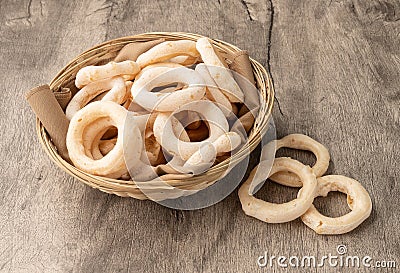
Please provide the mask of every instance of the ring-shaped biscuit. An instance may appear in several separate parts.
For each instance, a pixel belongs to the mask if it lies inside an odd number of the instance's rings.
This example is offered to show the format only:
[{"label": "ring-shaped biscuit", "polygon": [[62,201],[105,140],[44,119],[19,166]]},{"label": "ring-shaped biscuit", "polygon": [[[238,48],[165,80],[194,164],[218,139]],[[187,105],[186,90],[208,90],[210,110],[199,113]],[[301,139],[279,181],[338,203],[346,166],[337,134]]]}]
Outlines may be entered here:
[{"label": "ring-shaped biscuit", "polygon": [[[314,154],[316,158],[316,162],[312,168],[313,172],[315,173],[316,177],[320,177],[325,174],[328,168],[330,159],[329,150],[328,152],[327,148],[320,143],[307,136],[302,134],[291,134],[286,136],[281,139],[276,141],[276,150],[285,147],[295,149],[305,150],[310,151]],[[270,177],[270,181],[271,180],[282,185],[293,187],[301,187],[302,183],[296,175],[287,171],[283,171],[275,174]]]},{"label": "ring-shaped biscuit", "polygon": [[317,189],[317,181],[315,175],[309,166],[306,166],[294,159],[280,157],[282,158],[276,158],[272,167],[269,176],[281,171],[289,171],[298,175],[303,183],[303,187],[299,192],[296,199],[282,204],[277,204],[268,202],[255,198],[250,191],[252,181],[258,170],[258,166],[252,170],[249,177],[240,188],[238,193],[244,212],[248,215],[268,223],[282,223],[294,220],[304,214],[309,209],[313,202]]},{"label": "ring-shaped biscuit", "polygon": [[214,50],[213,46],[210,42],[208,38],[204,37],[197,40],[196,45],[198,52],[200,52],[201,57],[209,72],[211,76],[214,80],[220,89],[226,96],[231,102],[237,102],[244,103],[244,95],[241,89],[233,77],[232,73],[226,68],[217,55]]},{"label": "ring-shaped biscuit", "polygon": [[[182,168],[184,170],[187,172],[191,172],[194,174],[198,174],[205,171],[214,164],[217,156],[225,153],[230,152],[237,148],[241,143],[241,137],[237,133],[233,132],[227,132],[219,137],[218,139],[213,142],[205,142],[184,164]],[[206,168],[201,166],[209,166]]]},{"label": "ring-shaped biscuit", "polygon": [[[123,144],[124,134],[129,133],[129,138],[135,141],[136,146],[131,148],[132,157],[136,157],[138,161],[142,151],[142,137],[138,126],[133,125],[128,132],[125,132],[125,122],[127,114],[127,110],[123,107],[113,102],[103,101],[98,101],[88,105],[75,114],[70,123],[67,134],[66,141],[68,151],[71,160],[77,168],[88,173],[113,178],[119,178],[114,174],[126,167],[125,163],[123,149]],[[96,120],[105,117],[109,117],[113,126],[117,127],[118,131],[118,138],[114,148],[103,158],[96,160],[86,155],[83,143],[83,136],[85,128]]]},{"label": "ring-shaped biscuit", "polygon": [[319,234],[327,234],[331,235],[336,234],[343,234],[349,232],[359,226],[370,215],[372,208],[372,204],[370,196],[363,186],[356,180],[340,175],[327,175],[317,179],[318,183],[318,190],[315,196],[327,196],[328,193],[332,191],[338,191],[347,194],[347,202],[351,212],[339,217],[328,217],[321,214],[313,205],[301,216],[301,220],[309,227]]},{"label": "ring-shaped biscuit", "polygon": [[[214,103],[207,101],[196,101],[184,105],[180,107],[173,113],[159,113],[154,123],[153,131],[157,140],[168,153],[174,156],[178,156],[187,161],[205,142],[215,142],[220,136],[229,131],[229,125],[226,118],[222,112]],[[174,114],[185,110],[189,110],[200,114],[208,124],[209,128],[209,136],[206,140],[198,142],[191,142],[181,141],[174,132],[172,124],[172,118]]]},{"label": "ring-shaped biscuit", "polygon": [[139,79],[145,71],[146,71],[153,68],[157,67],[172,68],[176,68],[183,67],[183,66],[177,63],[169,62],[163,62],[161,63],[155,63],[147,66],[142,69],[135,77],[135,81]]},{"label": "ring-shaped biscuit", "polygon": [[176,170],[181,173],[192,173],[193,175],[197,175],[202,173],[208,170],[213,164],[215,160],[216,156],[216,152],[215,147],[212,143],[208,142],[204,142],[200,148],[186,161],[182,160],[182,159],[176,156],[167,164]]},{"label": "ring-shaped biscuit", "polygon": [[[171,112],[181,106],[196,100],[200,100],[205,95],[205,87],[203,79],[196,71],[183,67],[174,68],[160,67],[155,67],[145,71],[133,84],[131,90],[133,101],[149,111]],[[163,86],[176,82],[186,84],[183,89],[174,91],[169,93],[159,92],[152,92],[150,91],[156,87]]]},{"label": "ring-shaped biscuit", "polygon": [[93,99],[100,94],[108,90],[111,90],[100,100],[105,101],[113,101],[119,104],[123,102],[127,95],[127,88],[124,79],[121,77],[115,77],[110,79],[106,79],[91,83],[87,85],[80,90],[73,96],[66,109],[66,115],[69,120],[71,120],[73,116]]},{"label": "ring-shaped biscuit", "polygon": [[[107,131],[113,127],[111,119],[108,117],[103,117],[105,118],[100,118],[96,120],[87,126],[84,130],[82,139],[86,155],[96,160],[100,159],[110,152],[114,147],[116,143],[117,138],[107,139],[102,139]],[[117,129],[116,132],[117,135]]]},{"label": "ring-shaped biscuit", "polygon": [[129,75],[128,79],[133,79],[136,74],[140,71],[140,67],[136,62],[128,60],[128,61],[119,62],[119,63],[114,62],[110,62],[104,65],[96,66],[88,66],[84,67],[78,71],[77,76],[76,74],[75,84],[77,88],[81,88],[86,85],[90,83],[120,75]]},{"label": "ring-shaped biscuit", "polygon": [[113,125],[112,120],[108,117],[104,117],[96,120],[87,126],[85,128],[83,132],[82,140],[86,155],[96,160],[101,159],[103,155],[100,150],[100,143],[103,136]]},{"label": "ring-shaped biscuit", "polygon": [[234,150],[241,144],[241,139],[240,135],[235,132],[227,132],[221,136],[215,141],[212,143],[215,147],[218,156]]},{"label": "ring-shaped biscuit", "polygon": [[230,117],[232,114],[232,105],[228,99],[217,86],[214,80],[209,73],[209,72],[206,65],[202,63],[197,65],[196,65],[195,69],[203,78],[207,88],[206,97],[212,101],[214,101],[218,103],[218,107],[219,105],[223,106],[219,108],[224,112],[225,116]]},{"label": "ring-shaped biscuit", "polygon": [[159,44],[153,47],[144,53],[138,56],[137,61],[141,68],[149,65],[155,63],[163,62],[175,57],[180,56],[188,56],[196,58],[200,56],[199,52],[196,49],[196,44],[194,41],[186,40],[178,40],[176,41],[167,41]]},{"label": "ring-shaped biscuit", "polygon": [[[83,145],[85,150],[85,154],[94,160],[98,160],[102,158],[112,150],[115,146],[117,138],[109,140],[101,140],[102,137],[107,130],[112,127],[112,122],[109,117],[104,117],[96,120],[86,127],[83,134]],[[121,169],[109,174],[108,177],[117,178],[121,178],[128,173],[125,165]],[[107,144],[106,150],[102,150],[100,143]],[[93,134],[95,137],[93,138]],[[103,149],[105,148],[103,145]]]}]

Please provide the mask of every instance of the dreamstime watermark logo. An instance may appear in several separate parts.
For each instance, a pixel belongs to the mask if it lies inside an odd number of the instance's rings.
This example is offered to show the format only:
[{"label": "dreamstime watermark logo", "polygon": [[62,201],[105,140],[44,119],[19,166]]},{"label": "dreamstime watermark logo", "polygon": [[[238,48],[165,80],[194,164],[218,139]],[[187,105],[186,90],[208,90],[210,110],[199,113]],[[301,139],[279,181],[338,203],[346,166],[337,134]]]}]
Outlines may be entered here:
[{"label": "dreamstime watermark logo", "polygon": [[353,255],[348,255],[348,250],[346,245],[338,245],[336,248],[336,253],[330,253],[321,256],[309,255],[302,255],[304,256],[294,255],[289,256],[285,255],[269,255],[267,251],[257,259],[257,265],[262,268],[269,267],[278,267],[285,268],[289,267],[298,268],[310,268],[325,267],[358,268],[364,267],[365,268],[396,268],[396,261],[390,260],[375,259],[368,255],[363,256]]}]

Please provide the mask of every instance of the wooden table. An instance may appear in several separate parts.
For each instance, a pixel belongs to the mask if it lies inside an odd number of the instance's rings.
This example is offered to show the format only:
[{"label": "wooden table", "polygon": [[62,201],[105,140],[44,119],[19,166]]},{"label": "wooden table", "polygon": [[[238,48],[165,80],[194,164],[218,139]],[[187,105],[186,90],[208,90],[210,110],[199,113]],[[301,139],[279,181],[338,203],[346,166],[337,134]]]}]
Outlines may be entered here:
[{"label": "wooden table", "polygon": [[[270,268],[259,268],[256,259],[266,251],[271,255],[319,255],[336,254],[336,245],[345,244],[349,255],[370,256],[377,260],[395,260],[400,268],[399,223],[400,127],[400,2],[396,0],[268,1],[249,0],[185,1],[172,0],[168,1],[52,1],[42,0],[0,1],[0,44],[2,92],[1,96],[0,167],[0,272],[271,272]],[[276,91],[274,117],[279,137],[292,133],[305,133],[329,147],[332,159],[328,173],[342,174],[359,180],[369,192],[373,201],[373,211],[369,219],[354,231],[342,236],[319,236],[298,220],[284,224],[267,224],[247,216],[242,212],[236,191],[220,203],[205,209],[194,211],[178,211],[169,209],[148,201],[141,201],[109,195],[84,185],[66,174],[51,162],[37,141],[33,114],[22,95],[32,87],[47,82],[72,58],[88,48],[112,38],[150,31],[180,31],[193,32],[224,40],[245,49],[271,71]],[[344,194],[330,194],[328,198],[315,200],[317,207],[328,215],[337,216],[348,211]],[[281,202],[295,197],[297,190],[268,183],[257,195],[265,200]],[[321,268],[307,268],[306,272],[354,272],[350,269],[325,266]],[[286,150],[280,153],[312,163],[311,155]],[[278,272],[282,269],[275,264],[274,271]],[[363,273],[371,270],[361,267]],[[388,269],[381,272],[396,272]]]}]

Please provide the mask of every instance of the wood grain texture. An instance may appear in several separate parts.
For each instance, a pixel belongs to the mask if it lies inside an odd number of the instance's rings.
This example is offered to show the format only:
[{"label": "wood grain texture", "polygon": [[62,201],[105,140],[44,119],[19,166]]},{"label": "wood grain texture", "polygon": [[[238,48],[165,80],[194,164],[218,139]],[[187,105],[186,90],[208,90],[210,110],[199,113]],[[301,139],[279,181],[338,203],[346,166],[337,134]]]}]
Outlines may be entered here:
[{"label": "wood grain texture", "polygon": [[[0,77],[3,87],[0,103],[1,128],[0,135],[0,272],[266,272],[271,270],[257,268],[256,259],[266,251],[271,255],[322,255],[335,252],[337,244],[346,244],[350,255],[369,255],[377,259],[396,260],[400,267],[399,216],[400,101],[400,4],[396,0],[271,1],[252,0],[176,1],[47,1],[43,0],[15,1],[0,1]],[[340,236],[318,236],[298,220],[285,224],[267,224],[243,215],[236,192],[214,206],[196,211],[175,211],[150,202],[111,196],[85,186],[61,171],[49,160],[37,141],[34,128],[34,117],[22,95],[31,87],[47,82],[71,59],[84,50],[105,40],[147,31],[183,31],[199,33],[238,45],[271,70],[279,104],[275,104],[274,115],[278,137],[291,133],[305,133],[325,144],[331,152],[332,160],[328,173],[343,174],[359,180],[371,194],[374,207],[371,217],[353,232]],[[297,191],[269,183],[256,195],[266,200],[281,202],[294,197]],[[336,216],[347,211],[343,195],[334,194],[315,203],[321,211]],[[280,153],[311,162],[310,155],[282,150]],[[326,267],[308,270],[308,272],[338,272],[337,268]],[[281,272],[276,266],[272,271]]]}]

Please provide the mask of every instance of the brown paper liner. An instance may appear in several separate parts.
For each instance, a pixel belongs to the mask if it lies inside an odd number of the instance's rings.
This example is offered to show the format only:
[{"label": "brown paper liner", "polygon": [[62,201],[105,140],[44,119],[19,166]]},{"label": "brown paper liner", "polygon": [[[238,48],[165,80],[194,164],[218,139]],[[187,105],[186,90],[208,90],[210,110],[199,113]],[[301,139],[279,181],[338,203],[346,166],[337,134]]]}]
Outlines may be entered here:
[{"label": "brown paper liner", "polygon": [[[238,51],[234,53],[228,53],[222,52],[214,48],[214,50],[218,57],[223,63],[225,67],[227,67],[241,75],[251,82],[255,86],[255,80],[251,63],[249,56],[247,51],[243,50]],[[248,134],[254,123],[254,117],[252,113],[249,113],[249,109],[244,105],[240,105],[232,104],[232,110],[234,114],[239,116],[239,119]]]},{"label": "brown paper liner", "polygon": [[54,92],[54,95],[57,101],[63,110],[65,110],[68,104],[72,97],[72,93],[70,89],[68,88],[62,88],[64,87],[60,88],[60,91]]},{"label": "brown paper liner", "polygon": [[250,59],[247,51],[243,50],[238,51],[234,53],[230,53],[222,52],[218,50],[214,50],[222,62],[227,63],[229,68],[243,76],[247,79],[254,85],[255,85],[255,80],[254,76]]},{"label": "brown paper liner", "polygon": [[48,85],[41,85],[43,86],[36,87],[32,89],[25,95],[28,102],[35,113],[44,126],[57,150],[61,157],[70,162],[66,145],[66,136],[68,129],[69,122],[56,98]]},{"label": "brown paper liner", "polygon": [[253,126],[255,120],[252,112],[247,112],[247,113],[240,117],[239,120],[241,123],[243,127],[246,131],[248,134],[249,132]]}]

